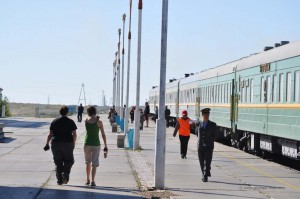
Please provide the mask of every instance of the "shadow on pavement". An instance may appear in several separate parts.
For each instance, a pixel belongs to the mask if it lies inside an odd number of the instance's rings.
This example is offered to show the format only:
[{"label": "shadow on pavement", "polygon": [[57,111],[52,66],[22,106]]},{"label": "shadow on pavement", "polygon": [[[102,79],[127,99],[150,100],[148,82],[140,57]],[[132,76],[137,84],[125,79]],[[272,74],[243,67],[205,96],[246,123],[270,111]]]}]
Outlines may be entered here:
[{"label": "shadow on pavement", "polygon": [[29,121],[15,120],[14,119],[10,120],[4,119],[0,119],[0,123],[4,123],[4,127],[21,127],[25,128],[23,127],[38,128],[42,126],[49,125],[51,124],[48,122]]},{"label": "shadow on pavement", "polygon": [[9,143],[17,139],[9,137],[5,137],[1,139],[0,138],[0,143]]},{"label": "shadow on pavement", "polygon": [[[91,192],[91,188],[86,191],[69,190],[53,189],[44,188],[30,187],[16,187],[0,186],[0,198],[13,198],[40,199],[46,198],[61,199],[72,199],[76,198],[103,199],[142,199],[142,197],[132,195],[132,196],[117,194],[102,193],[96,192]],[[97,191],[101,190],[100,186]]]},{"label": "shadow on pavement", "polygon": [[131,192],[137,192],[140,190],[136,189],[124,188],[117,187],[113,187],[99,186],[93,187],[89,186],[85,185],[87,186],[81,186],[69,185],[65,185],[63,186],[76,187],[81,188],[101,190],[112,191],[126,192],[130,193]]}]

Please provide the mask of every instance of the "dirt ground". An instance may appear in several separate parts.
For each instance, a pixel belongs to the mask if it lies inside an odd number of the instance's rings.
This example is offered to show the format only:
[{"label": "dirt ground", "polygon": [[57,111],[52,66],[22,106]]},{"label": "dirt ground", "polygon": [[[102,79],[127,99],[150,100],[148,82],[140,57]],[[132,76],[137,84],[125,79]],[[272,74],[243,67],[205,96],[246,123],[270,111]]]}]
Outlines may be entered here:
[{"label": "dirt ground", "polygon": [[[13,117],[49,117],[54,118],[59,116],[59,109],[60,109],[62,105],[56,105],[40,104],[20,103],[11,103],[9,104],[11,113]],[[108,113],[110,107],[106,106],[97,106],[97,113],[99,114]],[[77,106],[73,105],[66,105],[69,107],[69,111],[71,115],[73,114],[77,114]],[[84,111],[85,112],[86,112],[87,106],[86,106]]]}]

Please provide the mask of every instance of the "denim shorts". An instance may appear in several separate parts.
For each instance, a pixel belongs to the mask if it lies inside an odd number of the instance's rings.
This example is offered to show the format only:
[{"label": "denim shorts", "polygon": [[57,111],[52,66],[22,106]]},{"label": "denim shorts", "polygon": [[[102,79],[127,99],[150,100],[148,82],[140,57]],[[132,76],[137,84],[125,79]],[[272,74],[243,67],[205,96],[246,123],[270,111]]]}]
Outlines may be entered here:
[{"label": "denim shorts", "polygon": [[88,164],[92,163],[93,168],[94,167],[98,167],[99,165],[99,158],[100,150],[100,146],[94,146],[84,145],[84,151],[85,159],[85,163]]}]

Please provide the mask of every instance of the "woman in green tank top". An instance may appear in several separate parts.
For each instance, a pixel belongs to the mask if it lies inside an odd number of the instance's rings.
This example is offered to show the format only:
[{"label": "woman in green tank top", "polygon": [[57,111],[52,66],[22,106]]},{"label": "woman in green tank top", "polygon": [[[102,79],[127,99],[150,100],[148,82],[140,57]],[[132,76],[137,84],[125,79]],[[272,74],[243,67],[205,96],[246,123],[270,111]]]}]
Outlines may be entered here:
[{"label": "woman in green tank top", "polygon": [[[100,144],[99,133],[99,129],[101,132],[102,138],[104,142],[104,157],[106,158],[107,151],[107,147],[106,136],[104,131],[103,124],[101,120],[99,120],[99,116],[96,116],[96,108],[93,106],[89,106],[87,109],[88,117],[85,121],[86,132],[84,140],[84,151],[86,166],[86,172],[87,178],[86,185],[96,186],[95,181],[96,170],[99,165]],[[90,182],[90,175],[92,176],[92,180]]]}]

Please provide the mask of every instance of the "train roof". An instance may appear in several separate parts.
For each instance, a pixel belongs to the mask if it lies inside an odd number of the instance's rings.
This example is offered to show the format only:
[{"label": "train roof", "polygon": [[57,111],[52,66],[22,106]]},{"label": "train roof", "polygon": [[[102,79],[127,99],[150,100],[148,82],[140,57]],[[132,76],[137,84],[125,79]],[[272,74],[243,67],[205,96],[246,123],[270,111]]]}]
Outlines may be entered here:
[{"label": "train roof", "polygon": [[263,64],[270,63],[276,61],[282,60],[300,55],[300,41],[295,41],[272,49],[267,51],[264,51],[260,53],[253,54],[247,57],[244,57],[240,59],[212,68],[200,72],[200,80],[205,79],[216,76],[216,73],[219,77],[221,75],[228,74],[233,72],[234,67],[237,67],[237,71],[243,70],[251,67],[256,66]]},{"label": "train roof", "polygon": [[[245,69],[263,64],[269,63],[286,59],[298,56],[300,56],[300,40],[298,41],[290,42],[290,43],[276,47],[272,49],[258,53],[252,54],[246,57],[243,57],[237,60],[231,62],[207,69],[185,78],[182,78],[166,84],[166,87],[169,88],[177,85],[179,80],[181,85],[195,81],[207,79],[212,77],[219,76],[227,74],[234,72],[234,68],[237,67],[237,72]],[[153,92],[159,91],[159,87],[150,90]]]},{"label": "train roof", "polygon": [[253,56],[250,56],[245,59],[240,60],[237,69],[238,71],[241,70],[252,67],[253,66],[257,66],[259,65],[273,62],[290,58],[300,55],[300,41],[296,41],[272,49],[267,51],[262,52]]}]

